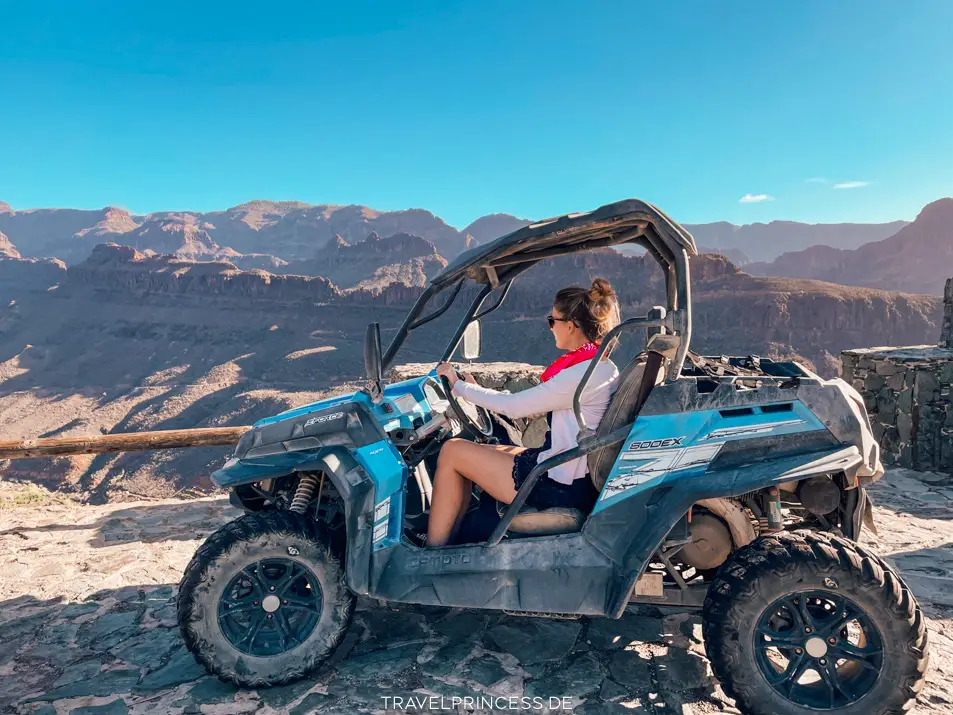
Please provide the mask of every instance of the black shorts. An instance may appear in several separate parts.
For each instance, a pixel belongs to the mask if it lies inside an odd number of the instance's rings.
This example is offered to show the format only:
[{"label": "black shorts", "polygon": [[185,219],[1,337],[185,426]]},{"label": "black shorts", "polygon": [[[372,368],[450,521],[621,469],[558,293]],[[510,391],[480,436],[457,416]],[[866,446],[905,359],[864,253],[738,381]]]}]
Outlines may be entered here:
[{"label": "black shorts", "polygon": [[[583,478],[576,479],[571,485],[557,482],[550,478],[547,472],[539,476],[525,503],[538,509],[546,509],[556,507],[576,509],[588,514],[594,506],[598,498],[598,494],[588,474]],[[545,449],[539,448],[529,448],[515,456],[513,470],[513,479],[516,490],[519,490],[531,471],[537,464],[539,454]]]}]

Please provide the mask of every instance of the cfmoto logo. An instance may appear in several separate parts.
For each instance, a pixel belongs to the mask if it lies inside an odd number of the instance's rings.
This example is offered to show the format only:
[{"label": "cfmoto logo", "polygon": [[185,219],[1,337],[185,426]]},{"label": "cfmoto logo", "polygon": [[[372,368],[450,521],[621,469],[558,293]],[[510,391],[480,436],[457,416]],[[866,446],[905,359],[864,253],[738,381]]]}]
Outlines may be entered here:
[{"label": "cfmoto logo", "polygon": [[318,416],[310,418],[309,420],[305,422],[304,427],[307,427],[316,424],[322,423],[336,419],[344,416],[344,412],[339,412],[328,415]]}]

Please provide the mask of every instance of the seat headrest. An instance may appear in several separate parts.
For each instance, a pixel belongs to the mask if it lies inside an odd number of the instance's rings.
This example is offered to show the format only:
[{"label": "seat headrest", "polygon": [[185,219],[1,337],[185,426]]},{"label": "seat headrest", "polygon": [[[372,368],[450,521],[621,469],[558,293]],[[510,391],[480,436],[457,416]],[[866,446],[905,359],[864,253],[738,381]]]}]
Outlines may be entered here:
[{"label": "seat headrest", "polygon": [[673,360],[680,345],[680,336],[672,335],[655,334],[649,340],[646,346],[646,351],[657,353],[669,360]]}]

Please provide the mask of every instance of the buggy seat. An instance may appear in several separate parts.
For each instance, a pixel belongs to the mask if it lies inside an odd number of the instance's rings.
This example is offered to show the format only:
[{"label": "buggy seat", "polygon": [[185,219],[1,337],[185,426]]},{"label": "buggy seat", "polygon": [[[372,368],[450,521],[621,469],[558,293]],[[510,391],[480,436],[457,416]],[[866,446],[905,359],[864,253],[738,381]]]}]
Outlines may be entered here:
[{"label": "buggy seat", "polygon": [[[628,363],[620,375],[619,381],[596,431],[596,437],[602,437],[634,421],[652,389],[664,379],[666,362],[674,357],[680,341],[677,336],[656,334],[649,339],[645,352],[639,354]],[[588,515],[578,510],[558,507],[540,510],[525,504],[509,524],[508,532],[529,535],[545,535],[576,532],[581,529]],[[587,456],[590,476],[596,489],[600,492],[624,443],[620,442],[592,450]]]}]

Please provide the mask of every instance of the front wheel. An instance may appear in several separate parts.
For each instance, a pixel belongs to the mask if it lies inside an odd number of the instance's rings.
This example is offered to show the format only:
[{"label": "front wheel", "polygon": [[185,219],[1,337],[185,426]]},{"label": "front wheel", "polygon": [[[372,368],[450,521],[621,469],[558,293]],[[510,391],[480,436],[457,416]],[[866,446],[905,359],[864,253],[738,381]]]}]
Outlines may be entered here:
[{"label": "front wheel", "polygon": [[317,525],[300,515],[284,512],[264,512],[242,516],[214,532],[195,553],[185,572],[179,588],[177,611],[180,629],[186,645],[200,664],[223,680],[244,687],[263,687],[285,684],[301,678],[318,667],[336,648],[352,620],[355,598],[346,585],[342,567],[319,536]]},{"label": "front wheel", "polygon": [[923,684],[928,661],[926,627],[918,603],[898,575],[875,554],[848,540],[810,532],[793,532],[763,537],[735,552],[721,568],[708,591],[703,614],[704,643],[715,674],[742,712],[754,715],[815,715],[820,711],[841,715],[881,715],[906,713]]}]

